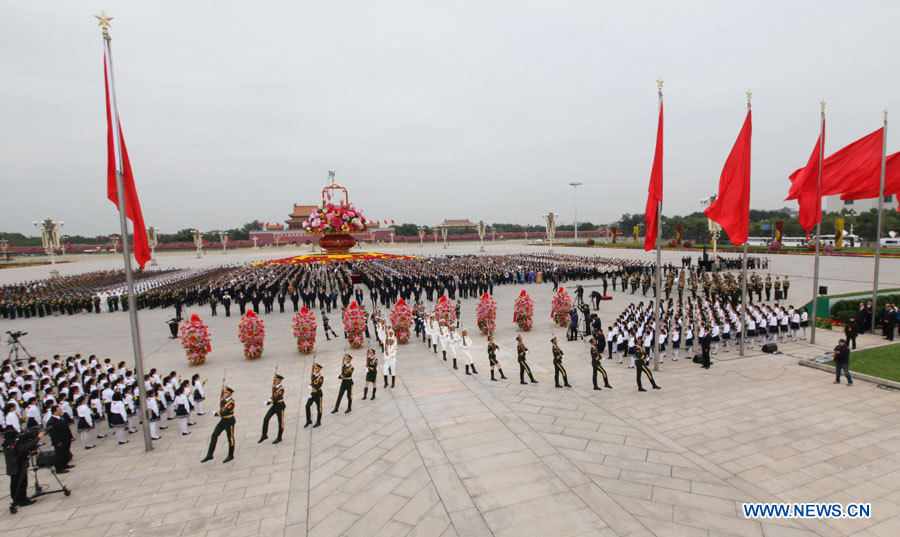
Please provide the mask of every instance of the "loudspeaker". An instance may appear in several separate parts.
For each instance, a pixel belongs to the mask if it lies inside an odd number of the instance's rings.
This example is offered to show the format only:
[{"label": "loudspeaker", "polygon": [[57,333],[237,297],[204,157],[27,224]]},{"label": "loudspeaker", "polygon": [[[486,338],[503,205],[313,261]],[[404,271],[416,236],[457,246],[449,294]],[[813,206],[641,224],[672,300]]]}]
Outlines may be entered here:
[{"label": "loudspeaker", "polygon": [[819,286],[818,290],[818,294],[821,296],[824,296],[828,294],[828,287],[826,286]]},{"label": "loudspeaker", "polygon": [[762,346],[761,350],[766,353],[773,353],[777,351],[777,344],[773,343],[769,343]]}]

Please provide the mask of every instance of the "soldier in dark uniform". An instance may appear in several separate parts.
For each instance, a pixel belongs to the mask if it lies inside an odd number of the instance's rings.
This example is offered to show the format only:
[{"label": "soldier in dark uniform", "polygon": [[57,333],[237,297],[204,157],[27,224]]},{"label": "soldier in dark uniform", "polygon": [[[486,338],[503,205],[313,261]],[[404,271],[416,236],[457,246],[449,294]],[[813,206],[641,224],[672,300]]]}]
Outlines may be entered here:
[{"label": "soldier in dark uniform", "polygon": [[324,382],[324,378],[321,374],[322,365],[316,363],[313,367],[313,373],[311,379],[310,389],[311,389],[305,408],[306,412],[306,421],[304,428],[312,425],[311,414],[311,406],[315,403],[317,407],[317,420],[313,428],[321,426],[322,406],[322,387]]},{"label": "soldier in dark uniform", "polygon": [[532,374],[526,362],[526,356],[528,349],[524,344],[521,335],[516,337],[517,343],[517,358],[520,368],[520,384],[527,384],[524,380],[524,375],[527,373],[532,383],[537,383]]},{"label": "soldier in dark uniform", "polygon": [[290,299],[292,303],[294,313],[298,312],[299,293],[298,293],[295,289],[290,291]]},{"label": "soldier in dark uniform", "polygon": [[220,403],[220,410],[214,414],[220,418],[212,434],[207,455],[200,463],[212,460],[218,438],[221,433],[225,432],[227,437],[229,446],[228,455],[223,461],[224,464],[234,459],[234,448],[235,438],[234,434],[235,420],[234,416],[236,404],[232,398],[233,390],[229,387],[225,386],[222,391]]},{"label": "soldier in dark uniform", "polygon": [[277,294],[277,299],[279,306],[280,313],[284,313],[284,308],[286,297],[284,291],[279,291],[278,296]]},{"label": "soldier in dark uniform", "polygon": [[271,417],[276,416],[278,424],[278,434],[273,444],[281,443],[284,426],[284,412],[285,408],[284,395],[284,388],[282,384],[283,376],[276,374],[273,379],[272,392],[272,398],[265,404],[271,405],[264,418],[262,429],[262,434],[258,442],[260,443],[267,439],[268,427]]},{"label": "soldier in dark uniform", "polygon": [[499,350],[499,346],[494,342],[492,334],[488,334],[488,344],[487,348],[492,381],[496,381],[494,371],[496,366],[500,374],[501,379],[507,379],[504,374],[501,366],[496,356],[497,350]]},{"label": "soldier in dark uniform", "polygon": [[211,294],[209,298],[209,302],[211,310],[211,316],[217,316],[217,309],[218,299],[216,295],[215,294]]},{"label": "soldier in dark uniform", "polygon": [[341,382],[337,399],[332,413],[338,412],[343,395],[346,391],[348,402],[346,413],[351,412],[352,406],[352,391],[353,381],[352,376],[354,368],[351,363],[353,357],[349,354],[345,354],[342,365],[340,374],[338,376]]},{"label": "soldier in dark uniform", "polygon": [[232,300],[230,296],[227,292],[223,295],[222,300],[222,304],[225,309],[226,317],[230,317],[230,309],[232,301]]},{"label": "soldier in dark uniform", "polygon": [[[567,379],[567,374],[562,364],[563,353],[558,346],[556,337],[551,338],[554,369],[555,388],[556,387],[571,387]],[[562,386],[559,383],[559,375],[562,374],[564,385]]]},{"label": "soldier in dark uniform", "polygon": [[370,348],[367,352],[366,365],[366,376],[364,388],[364,393],[363,400],[367,399],[368,390],[370,385],[372,389],[372,396],[371,400],[375,400],[378,361],[375,350]]},{"label": "soldier in dark uniform", "polygon": [[593,370],[593,386],[595,390],[601,390],[597,382],[597,376],[598,372],[602,375],[605,388],[612,388],[608,381],[608,377],[606,372],[601,363],[602,357],[602,350],[597,345],[597,338],[591,338],[590,343],[591,362]]},{"label": "soldier in dark uniform", "polygon": [[638,387],[638,391],[647,391],[642,387],[641,378],[642,374],[646,374],[650,381],[653,389],[662,389],[656,384],[651,372],[647,366],[648,359],[644,350],[644,347],[642,339],[638,339],[635,357],[636,378]]}]

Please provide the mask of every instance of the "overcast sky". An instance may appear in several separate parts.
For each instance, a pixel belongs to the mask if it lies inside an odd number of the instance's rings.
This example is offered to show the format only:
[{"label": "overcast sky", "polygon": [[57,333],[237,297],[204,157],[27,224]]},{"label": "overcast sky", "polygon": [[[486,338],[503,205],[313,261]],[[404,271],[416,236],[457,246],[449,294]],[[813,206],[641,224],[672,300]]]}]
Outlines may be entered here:
[{"label": "overcast sky", "polygon": [[[93,15],[105,9],[111,16],[119,109],[146,221],[169,233],[185,227],[234,228],[250,220],[282,221],[295,203],[316,204],[329,169],[370,218],[432,224],[446,217],[539,224],[541,214],[551,209],[571,223],[574,201],[570,180],[585,183],[578,191],[578,220],[609,223],[625,212],[643,212],[653,154],[657,116],[656,77],[665,79],[666,124],[664,214],[685,214],[699,209],[698,198],[716,192],[718,177],[746,114],[745,90],[753,89],[753,208],[782,208],[790,172],[806,163],[819,131],[819,100],[827,100],[827,154],[880,127],[884,108],[900,113],[900,73],[897,69],[899,1],[790,1],[754,2],[444,1],[237,2],[211,1],[0,1],[0,230],[33,234],[32,221],[48,215],[66,221],[66,233],[92,235],[117,231],[117,215],[105,192],[106,149],[101,34]],[[889,135],[888,151],[897,151],[896,135]]]}]

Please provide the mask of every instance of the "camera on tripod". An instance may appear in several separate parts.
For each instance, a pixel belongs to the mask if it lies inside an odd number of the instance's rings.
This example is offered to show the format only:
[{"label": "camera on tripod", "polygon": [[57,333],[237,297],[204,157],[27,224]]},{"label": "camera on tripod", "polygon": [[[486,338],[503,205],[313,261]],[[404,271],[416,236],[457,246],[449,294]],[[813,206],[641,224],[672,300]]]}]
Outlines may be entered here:
[{"label": "camera on tripod", "polygon": [[27,332],[18,331],[14,332],[8,331],[5,333],[9,334],[10,338],[10,343],[11,343],[18,340],[19,338],[28,334]]},{"label": "camera on tripod", "polygon": [[10,348],[8,359],[15,357],[16,362],[20,361],[19,352],[20,348],[28,358],[33,358],[19,339],[28,334],[27,332],[19,331],[14,332],[6,331],[10,338],[7,343]]},{"label": "camera on tripod", "polygon": [[[54,450],[40,451],[40,447],[43,443],[38,441],[43,428],[39,426],[34,426],[25,429],[18,433],[8,431],[3,434],[13,436],[6,436],[6,441],[13,441],[10,446],[4,443],[4,447],[10,447],[13,453],[17,452],[21,464],[15,460],[7,459],[7,472],[10,473],[10,464],[16,465],[14,470],[16,478],[21,480],[21,486],[25,488],[27,481],[27,475],[29,471],[34,475],[34,494],[29,498],[30,502],[41,496],[54,493],[62,493],[68,497],[72,492],[60,480],[55,470],[57,455]],[[46,486],[41,486],[37,473],[39,469],[48,469],[59,486],[58,490],[51,490]],[[13,497],[9,507],[10,514],[15,514],[17,510],[17,503]],[[13,479],[13,474],[10,474],[10,479]]]}]

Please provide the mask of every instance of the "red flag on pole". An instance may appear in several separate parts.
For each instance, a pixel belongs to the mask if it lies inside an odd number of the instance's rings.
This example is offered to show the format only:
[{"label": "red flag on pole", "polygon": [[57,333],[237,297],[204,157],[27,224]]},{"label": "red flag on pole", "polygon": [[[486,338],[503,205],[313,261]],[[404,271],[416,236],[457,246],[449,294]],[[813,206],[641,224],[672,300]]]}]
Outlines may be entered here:
[{"label": "red flag on pole", "polygon": [[646,252],[655,248],[658,231],[659,222],[657,220],[658,204],[661,204],[663,199],[663,104],[660,102],[660,106],[655,154],[652,167],[650,182],[648,190],[648,197],[645,212],[646,231],[645,235],[644,248]]},{"label": "red flag on pole", "polygon": [[118,134],[121,150],[122,178],[126,216],[133,221],[134,253],[135,259],[142,268],[151,258],[146,229],[136,189],[119,117],[113,123],[110,90],[110,82],[108,72],[108,55],[104,50],[104,73],[106,96],[106,115],[108,128],[107,139],[108,156],[107,177],[107,183],[108,199],[114,203],[118,209],[122,210],[118,203],[118,192],[116,181],[117,158],[114,140],[114,131]]},{"label": "red flag on pole", "polygon": [[[879,197],[880,183],[881,160],[879,157],[876,161],[871,161],[864,166],[859,168],[847,176],[845,183],[847,186],[841,196],[842,200],[870,199]],[[900,153],[895,153],[886,157],[884,195],[900,193]]]},{"label": "red flag on pole", "polygon": [[824,119],[822,126],[823,131],[820,135],[806,166],[792,174],[792,190],[796,186],[797,197],[799,205],[799,224],[807,231],[807,239],[811,231],[821,220],[821,192],[819,184],[820,157],[824,134]]},{"label": "red flag on pole", "polygon": [[746,242],[749,232],[750,177],[751,163],[752,112],[748,110],[743,126],[721,174],[717,198],[703,213],[722,226],[732,243],[739,246]]},{"label": "red flag on pole", "polygon": [[[877,197],[877,183],[880,179],[880,162],[882,154],[882,145],[883,127],[835,152],[823,161],[822,173],[821,196],[827,196],[841,194],[851,189],[856,190],[849,176],[859,169],[871,165],[876,161],[877,173],[875,178],[876,184],[874,197]],[[790,177],[792,183],[787,200],[799,199],[800,193],[806,186],[796,180],[806,168],[802,168],[795,171]],[[817,180],[814,175],[813,181]]]}]

